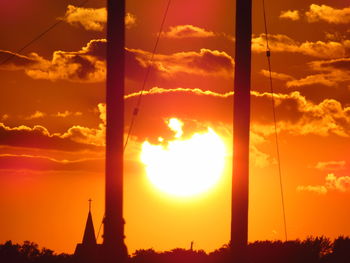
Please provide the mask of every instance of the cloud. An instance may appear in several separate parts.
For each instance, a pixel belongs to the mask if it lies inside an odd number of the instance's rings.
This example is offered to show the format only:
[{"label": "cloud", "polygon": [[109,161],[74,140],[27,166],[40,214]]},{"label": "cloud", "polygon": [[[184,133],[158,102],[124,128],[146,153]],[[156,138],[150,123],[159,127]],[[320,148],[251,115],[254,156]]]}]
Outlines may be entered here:
[{"label": "cloud", "polygon": [[7,114],[3,114],[1,117],[1,121],[5,121],[5,120],[9,119],[10,116]]},{"label": "cloud", "polygon": [[318,162],[315,166],[316,169],[323,170],[331,170],[335,171],[339,170],[343,170],[345,167],[346,162],[344,161],[329,161],[325,162]]},{"label": "cloud", "polygon": [[103,172],[104,166],[104,158],[95,158],[72,160],[61,160],[45,156],[31,155],[4,154],[0,154],[0,169],[13,170],[24,170],[47,171],[71,171],[76,170],[94,172]]},{"label": "cloud", "polygon": [[[233,58],[223,51],[204,49],[204,48],[197,52],[193,51],[173,53],[169,55],[155,54],[153,62],[151,66],[161,74],[164,76],[172,76],[177,73],[183,73],[199,75],[209,75],[231,77],[233,76],[234,62]],[[147,68],[151,63],[150,59],[152,55],[150,52],[137,49],[127,49],[127,51],[134,55],[140,66]]]},{"label": "cloud", "polygon": [[[96,39],[90,41],[86,46],[77,51],[55,51],[52,56],[52,60],[47,60],[36,55],[31,54],[36,61],[25,66],[19,66],[15,69],[24,69],[26,74],[35,79],[44,79],[53,81],[62,80],[84,83],[92,83],[104,81],[106,76],[106,39]],[[180,52],[167,55],[161,54],[155,54],[153,62],[151,66],[156,73],[165,78],[173,77],[177,74],[190,74],[200,76],[215,76],[232,78],[233,74],[234,64],[233,58],[223,51],[204,49],[197,51]],[[139,79],[143,77],[144,71],[151,63],[150,58],[153,56],[151,52],[138,49],[130,49],[126,48],[125,54],[126,60],[126,76],[130,78],[135,78]]]},{"label": "cloud", "polygon": [[[274,79],[285,81],[295,79],[291,76],[283,73],[271,72],[271,77]],[[263,68],[260,73],[266,77],[270,77],[270,74],[268,70],[264,70]]]},{"label": "cloud", "polygon": [[255,145],[251,145],[250,148],[250,156],[249,154],[250,161],[253,165],[259,168],[263,168],[267,167],[276,161],[269,155],[259,150]]},{"label": "cloud", "polygon": [[75,142],[92,145],[99,146],[105,146],[106,123],[106,104],[104,103],[99,103],[97,107],[99,115],[99,119],[103,122],[99,124],[97,129],[95,128],[90,128],[77,125],[74,126],[69,128],[65,133],[57,135],[61,138],[68,139],[69,139]]},{"label": "cloud", "polygon": [[313,22],[324,21],[328,23],[337,24],[346,24],[350,23],[350,7],[348,7],[341,9],[337,9],[326,5],[322,5],[312,4],[309,9],[305,14],[308,21],[308,22],[312,23]]},{"label": "cloud", "polygon": [[298,192],[312,192],[320,194],[325,194],[329,191],[328,190],[325,186],[321,185],[308,185],[306,186],[298,186],[297,189]]},{"label": "cloud", "polygon": [[26,56],[18,54],[8,51],[0,50],[0,68],[3,68],[9,70],[18,70],[27,68],[36,64],[40,62],[41,58],[35,53],[31,53],[30,55]]},{"label": "cloud", "polygon": [[319,84],[330,87],[334,86],[337,84],[331,76],[335,74],[316,74],[314,75],[310,75],[300,79],[292,80],[287,82],[286,85],[288,88],[295,87],[300,87],[312,85]]},{"label": "cloud", "polygon": [[80,143],[70,139],[71,138],[63,138],[58,134],[51,134],[45,127],[38,125],[33,126],[35,127],[30,127],[22,125],[15,127],[10,127],[6,126],[2,123],[0,123],[0,145],[3,145],[19,147],[35,148],[46,149],[53,149],[65,151],[77,151],[86,149],[87,150],[100,150],[96,145],[89,145],[85,143]]},{"label": "cloud", "polygon": [[315,70],[324,71],[341,70],[348,71],[350,72],[350,58],[341,58],[337,59],[328,60],[318,61],[314,61],[310,63],[311,67]]},{"label": "cloud", "polygon": [[303,86],[319,84],[330,87],[337,87],[341,83],[345,82],[350,81],[350,58],[339,58],[341,59],[336,59],[317,61],[313,61],[307,64],[310,68],[315,71],[322,72],[316,74],[310,75],[300,79],[291,80],[286,83],[286,87],[299,87]]},{"label": "cloud", "polygon": [[[169,93],[192,93],[198,95],[210,96],[224,98],[232,97],[233,96],[233,92],[221,93],[219,93],[207,90],[206,91],[196,88],[193,89],[189,88],[182,88],[168,89],[156,87],[154,87],[149,90],[144,91],[143,90],[142,95],[151,95]],[[127,98],[138,97],[141,93],[141,91],[133,93],[124,96]]]},{"label": "cloud", "polygon": [[[322,136],[337,135],[343,137],[350,137],[350,107],[344,107],[339,101],[332,99],[326,99],[319,103],[318,104],[308,100],[298,92],[292,92],[289,94],[274,94],[276,105],[276,110],[278,122],[278,132],[285,131],[293,135],[312,134]],[[272,124],[272,119],[265,119],[264,109],[268,107],[266,103],[271,100],[271,93],[264,93],[252,92],[252,106],[254,102],[253,115],[255,118],[251,128],[257,133],[266,135],[273,134],[274,130]],[[260,118],[257,116],[263,116]]]},{"label": "cloud", "polygon": [[[276,106],[278,132],[286,132],[293,135],[302,135],[311,134],[321,136],[337,135],[343,137],[350,137],[350,107],[343,106],[340,102],[334,99],[326,99],[318,103],[307,100],[306,97],[296,91],[288,94],[274,94]],[[209,90],[182,88],[167,89],[158,87],[153,87],[152,89],[143,91],[143,99],[144,107],[148,108],[147,112],[152,116],[161,112],[165,116],[170,116],[175,113],[182,118],[187,118],[188,109],[183,105],[191,105],[191,110],[196,119],[201,120],[207,118],[219,119],[225,122],[232,121],[229,113],[233,102],[233,92],[222,93],[214,92]],[[274,134],[273,121],[272,115],[269,119],[268,117],[271,113],[271,93],[266,92],[262,93],[255,91],[251,91],[252,105],[252,130],[256,135],[267,136]],[[125,98],[131,101],[136,100],[142,92],[134,92],[126,95]],[[206,107],[212,109],[209,116],[207,112],[205,116],[195,109]],[[127,105],[134,105],[128,101]],[[143,128],[147,131],[147,126]],[[130,107],[129,111],[133,111]]]},{"label": "cloud", "polygon": [[299,11],[297,10],[289,10],[285,11],[281,11],[280,18],[285,19],[289,19],[295,21],[299,20],[300,18]]},{"label": "cloud", "polygon": [[205,29],[192,25],[176,25],[178,26],[173,26],[168,29],[170,30],[164,33],[164,37],[169,38],[174,38],[178,39],[187,38],[203,38],[214,37],[215,35],[214,33]]},{"label": "cloud", "polygon": [[65,118],[71,116],[80,116],[83,114],[80,112],[72,112],[67,110],[63,112],[58,112],[55,114],[50,115],[54,117]]},{"label": "cloud", "polygon": [[86,144],[98,146],[104,146],[105,144],[105,128],[104,124],[100,124],[98,128],[90,128],[77,125],[74,126],[69,128],[65,133],[58,135],[61,138],[65,139],[69,139],[75,142],[83,144]]},{"label": "cloud", "polygon": [[136,16],[130,13],[126,13],[125,18],[125,22],[126,28],[130,28],[136,25],[136,20],[137,22]]},{"label": "cloud", "polygon": [[[106,25],[107,19],[107,12],[106,8],[87,8],[77,7],[73,5],[68,5],[65,16],[64,16],[63,20],[72,25],[78,26],[78,25],[82,26],[85,30],[98,31],[102,31]],[[127,13],[125,17],[125,23],[127,28],[133,27],[136,23],[136,18],[133,14]]]},{"label": "cloud", "polygon": [[40,111],[34,111],[36,112],[27,117],[24,119],[30,120],[35,119],[42,118],[46,116],[46,114]]},{"label": "cloud", "polygon": [[99,116],[101,118],[101,122],[97,128],[90,128],[77,125],[70,127],[65,133],[50,133],[48,129],[40,125],[35,125],[34,127],[30,127],[23,125],[15,127],[9,127],[0,122],[0,145],[6,145],[11,146],[32,148],[47,149],[53,149],[67,151],[90,150],[100,151],[105,144],[105,104],[98,104]]},{"label": "cloud", "polygon": [[296,190],[300,192],[304,191],[313,192],[320,194],[326,194],[331,191],[347,192],[350,188],[350,176],[340,176],[338,177],[331,173],[326,176],[324,185],[316,185],[298,186]]},{"label": "cloud", "polygon": [[106,62],[104,58],[105,56],[106,40],[102,39],[97,40],[92,40],[84,47],[79,51],[74,52],[60,51],[54,51],[51,61],[45,60],[34,66],[26,69],[26,74],[35,79],[46,79],[54,81],[57,80],[65,80],[75,82],[99,82],[105,80],[106,68]]},{"label": "cloud", "polygon": [[[321,41],[311,42],[312,41],[300,42],[296,41],[285,35],[279,34],[269,34],[269,42],[270,48],[272,52],[282,52],[297,53],[309,56],[320,58],[340,58],[345,57],[350,54],[350,40],[344,40],[340,42],[333,41],[329,41],[325,42]],[[265,34],[260,34],[260,36],[254,36],[252,39],[252,49],[254,52],[261,53],[266,52],[266,39]]]}]

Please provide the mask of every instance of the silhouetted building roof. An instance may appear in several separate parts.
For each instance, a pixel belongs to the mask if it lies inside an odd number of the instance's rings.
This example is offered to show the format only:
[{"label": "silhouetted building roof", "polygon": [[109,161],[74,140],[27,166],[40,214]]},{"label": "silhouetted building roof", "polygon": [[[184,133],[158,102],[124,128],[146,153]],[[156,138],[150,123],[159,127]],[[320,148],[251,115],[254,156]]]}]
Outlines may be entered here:
[{"label": "silhouetted building roof", "polygon": [[101,245],[97,244],[96,239],[94,227],[92,218],[91,209],[91,200],[88,201],[90,202],[88,215],[84,232],[82,243],[78,243],[75,250],[74,255],[76,258],[76,262],[87,263],[93,263],[98,262],[99,249],[100,250],[101,249]]}]

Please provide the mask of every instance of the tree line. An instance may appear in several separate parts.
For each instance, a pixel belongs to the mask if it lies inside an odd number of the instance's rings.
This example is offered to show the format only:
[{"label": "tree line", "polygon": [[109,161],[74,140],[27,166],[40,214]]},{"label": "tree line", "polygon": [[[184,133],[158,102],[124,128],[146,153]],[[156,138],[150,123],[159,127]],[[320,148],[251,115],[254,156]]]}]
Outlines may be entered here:
[{"label": "tree line", "polygon": [[[320,237],[310,237],[304,240],[282,241],[256,241],[248,245],[247,252],[247,263],[350,263],[350,238],[341,236],[332,241],[328,238],[322,236]],[[222,263],[231,262],[230,257],[230,249],[229,245],[225,245],[220,248],[212,252],[208,253],[202,250],[196,250],[177,248],[169,251],[159,252],[152,249],[144,249],[136,250],[128,259],[128,263]],[[13,244],[10,240],[0,245],[0,263],[73,263],[77,262],[74,255],[53,253],[55,251],[45,248],[39,248],[38,244],[24,240],[23,244]]]}]

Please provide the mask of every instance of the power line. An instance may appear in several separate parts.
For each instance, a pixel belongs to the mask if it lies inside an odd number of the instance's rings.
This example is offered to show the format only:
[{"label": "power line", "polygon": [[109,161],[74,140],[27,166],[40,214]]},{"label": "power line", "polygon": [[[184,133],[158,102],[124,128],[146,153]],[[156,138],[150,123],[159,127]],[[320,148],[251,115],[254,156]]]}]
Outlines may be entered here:
[{"label": "power line", "polygon": [[161,23],[159,31],[154,48],[153,49],[150,61],[145,75],[140,93],[135,107],[132,114],[132,117],[127,135],[124,147],[124,152],[126,148],[129,141],[130,136],[137,116],[139,112],[140,107],[143,93],[150,73],[152,64],[153,64],[155,52],[156,52],[158,45],[163,29],[164,25],[169,9],[172,0],[168,0],[167,6]]},{"label": "power line", "polygon": [[276,150],[277,154],[278,170],[279,176],[280,190],[282,206],[283,213],[284,229],[285,238],[286,242],[288,240],[287,231],[286,215],[285,210],[284,193],[283,189],[282,176],[281,168],[280,153],[278,137],[277,130],[276,111],[275,106],[274,92],[272,79],[271,60],[271,51],[269,46],[268,37],[268,31],[266,15],[265,4],[265,0],[262,0],[263,8],[264,23],[266,42],[266,53],[268,64],[269,73],[269,77],[271,96],[273,114],[274,126],[275,134]]},{"label": "power line", "polygon": [[[149,65],[146,72],[143,82],[140,94],[137,101],[136,105],[132,114],[132,118],[130,124],[128,132],[124,146],[124,152],[126,148],[132,131],[133,126],[134,126],[137,115],[138,114],[141,103],[142,96],[151,70],[151,67],[153,63],[154,57],[163,29],[164,25],[169,9],[171,1],[172,0],[169,0],[163,17],[158,35],[156,41],[155,45],[153,49],[152,54]],[[106,215],[104,215],[98,230],[97,239],[99,238],[100,233],[103,223],[105,216]]]},{"label": "power line", "polygon": [[[11,53],[7,58],[3,59],[0,63],[0,65],[2,65],[6,63],[12,59],[17,55],[15,54],[19,54],[25,49],[40,39],[46,34],[53,29],[58,25],[64,21],[64,20],[67,16],[67,13],[63,18],[56,22],[45,30],[39,34],[30,41],[23,46],[22,48],[18,49],[15,53]],[[90,0],[85,0],[85,1],[81,3],[78,7],[82,7],[86,5],[86,3]]]}]

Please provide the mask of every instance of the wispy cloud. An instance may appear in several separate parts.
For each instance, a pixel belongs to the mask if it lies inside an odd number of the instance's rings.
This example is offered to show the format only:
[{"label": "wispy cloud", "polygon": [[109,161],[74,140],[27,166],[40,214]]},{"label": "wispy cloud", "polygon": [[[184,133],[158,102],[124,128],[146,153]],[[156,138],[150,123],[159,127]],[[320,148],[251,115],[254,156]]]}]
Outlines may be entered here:
[{"label": "wispy cloud", "polygon": [[177,73],[183,73],[199,75],[210,75],[230,77],[230,79],[233,75],[234,62],[233,58],[224,51],[212,50],[204,48],[197,52],[195,51],[182,52],[174,53],[169,55],[155,54],[153,62],[150,61],[151,53],[149,52],[137,49],[127,49],[130,53],[134,54],[140,66],[145,68],[150,65],[157,71],[164,76],[171,76]]},{"label": "wispy cloud", "polygon": [[178,26],[174,26],[170,27],[168,31],[164,33],[164,36],[168,38],[174,38],[178,39],[187,38],[201,38],[214,37],[215,33],[211,31],[207,31],[206,29],[198,27],[199,26],[189,25],[176,25]]},{"label": "wispy cloud", "polygon": [[[275,72],[271,72],[271,77],[274,79],[285,81],[294,79],[293,77],[287,74]],[[264,69],[259,72],[266,77],[270,77],[270,72],[268,70],[264,70]]]},{"label": "wispy cloud", "polygon": [[334,171],[343,170],[345,167],[346,162],[344,161],[327,161],[325,162],[318,162],[315,166],[316,169],[323,170],[329,170]]},{"label": "wispy cloud", "polygon": [[46,116],[46,113],[39,111],[35,111],[34,113],[27,117],[25,119],[29,120],[42,118]]},{"label": "wispy cloud", "polygon": [[[233,92],[222,93],[212,92],[214,91],[204,90],[206,91],[197,88],[193,89],[189,88],[182,88],[168,89],[156,87],[154,87],[149,90],[143,91],[142,94],[143,95],[161,94],[168,93],[192,93],[197,95],[210,96],[224,98],[232,97],[233,96]],[[139,96],[141,93],[141,91],[133,93],[132,93],[125,96],[125,98],[130,98]]]},{"label": "wispy cloud", "polygon": [[32,53],[27,56],[21,55],[10,51],[0,50],[0,68],[6,69],[9,70],[14,70],[25,69],[31,66],[33,66],[39,63],[43,59],[36,54],[37,53]]},{"label": "wispy cloud", "polygon": [[104,158],[91,158],[74,160],[58,159],[40,155],[18,154],[0,154],[0,169],[13,170],[23,170],[46,171],[74,171],[72,170],[102,172],[104,167]]},{"label": "wispy cloud", "polygon": [[[294,40],[286,35],[280,34],[269,34],[269,44],[272,52],[282,52],[297,53],[313,57],[322,58],[341,58],[345,57],[350,54],[350,40],[344,40],[340,42],[334,41],[314,41],[316,42],[309,41],[301,42]],[[266,38],[265,34],[261,34],[258,36],[254,36],[252,40],[252,51],[260,53],[266,52]]]},{"label": "wispy cloud", "polygon": [[308,185],[304,186],[302,185],[297,187],[297,191],[302,192],[312,192],[320,194],[326,194],[331,191],[346,192],[350,190],[350,176],[340,176],[338,177],[332,173],[331,173],[326,176],[324,185]]}]

